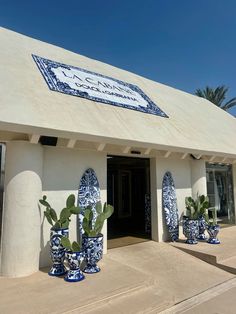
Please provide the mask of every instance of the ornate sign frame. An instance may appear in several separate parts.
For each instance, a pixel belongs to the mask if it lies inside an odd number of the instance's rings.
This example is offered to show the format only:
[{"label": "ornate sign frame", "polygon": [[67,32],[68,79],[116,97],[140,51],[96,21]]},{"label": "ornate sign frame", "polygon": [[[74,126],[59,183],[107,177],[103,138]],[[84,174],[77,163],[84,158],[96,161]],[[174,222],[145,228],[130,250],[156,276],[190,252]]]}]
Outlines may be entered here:
[{"label": "ornate sign frame", "polygon": [[50,60],[34,55],[32,56],[48,86],[51,90],[88,99],[94,101],[112,105],[164,117],[168,117],[138,86],[131,84],[106,76],[77,67],[64,64]]}]

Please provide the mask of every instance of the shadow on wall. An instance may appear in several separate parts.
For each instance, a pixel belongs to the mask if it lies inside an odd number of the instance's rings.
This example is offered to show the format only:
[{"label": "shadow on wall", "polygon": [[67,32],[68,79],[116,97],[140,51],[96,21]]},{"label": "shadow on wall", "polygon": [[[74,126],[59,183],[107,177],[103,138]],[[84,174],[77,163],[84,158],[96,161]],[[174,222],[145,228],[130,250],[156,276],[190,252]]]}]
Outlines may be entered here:
[{"label": "shadow on wall", "polygon": [[39,263],[40,267],[45,267],[49,265],[50,265],[51,262],[50,257],[50,253],[49,255],[50,249],[50,243],[48,239],[45,244],[44,238],[44,234],[43,230],[44,228],[44,224],[45,216],[42,221],[42,217],[40,205],[38,205],[40,219],[41,223],[40,230],[40,248],[39,259]]},{"label": "shadow on wall", "polygon": [[102,190],[106,189],[107,163],[106,154],[101,152],[94,152],[80,151],[63,148],[47,147],[44,150],[43,182],[43,191],[72,191],[78,189],[80,180],[85,170],[89,168],[93,168],[94,169],[99,180],[100,188]]},{"label": "shadow on wall", "polygon": [[[95,170],[100,185],[101,193],[106,190],[107,164],[106,153],[98,152],[92,152],[73,150],[66,148],[44,146],[43,178],[42,183],[43,194],[47,195],[52,202],[52,206],[56,211],[64,206],[66,197],[71,193],[75,193],[77,199],[80,180],[86,169],[91,168]],[[40,208],[41,216],[40,245],[40,267],[45,267],[51,264],[50,257],[50,241],[49,243],[50,234],[49,230],[50,228],[44,218],[42,222],[43,208]],[[76,233],[76,226],[72,225],[71,226],[70,236],[74,237]]]},{"label": "shadow on wall", "polygon": [[[162,241],[166,242],[167,240],[167,242],[171,241],[171,239],[167,226],[165,222],[165,219],[164,210],[162,210],[162,226],[163,228]],[[179,217],[179,237],[183,236],[182,235],[182,225],[184,224],[182,224],[184,213],[183,211],[182,213]]]},{"label": "shadow on wall", "polygon": [[162,227],[163,231],[162,236],[162,241],[167,242],[171,241],[171,238],[166,224],[164,211],[163,206],[162,204]]},{"label": "shadow on wall", "polygon": [[[191,167],[190,160],[176,160],[170,159],[164,160],[158,160],[157,169],[158,174],[157,179],[157,190],[162,191],[163,178],[167,171],[171,172],[174,181],[176,192],[177,201],[179,216],[179,234],[181,235],[182,230],[181,225],[182,217],[185,210],[185,197],[192,194],[191,179]],[[167,241],[171,240],[165,221],[165,217],[163,211],[163,207],[161,204],[162,216],[161,214],[162,219],[162,223],[160,227],[163,231],[161,236],[163,241]],[[162,198],[162,192],[161,193]]]},{"label": "shadow on wall", "polygon": [[50,253],[50,244],[49,240],[44,244],[43,238],[41,235],[41,239],[40,246],[41,248],[39,258],[39,262],[40,268],[45,267],[49,267],[47,266],[51,265]]}]

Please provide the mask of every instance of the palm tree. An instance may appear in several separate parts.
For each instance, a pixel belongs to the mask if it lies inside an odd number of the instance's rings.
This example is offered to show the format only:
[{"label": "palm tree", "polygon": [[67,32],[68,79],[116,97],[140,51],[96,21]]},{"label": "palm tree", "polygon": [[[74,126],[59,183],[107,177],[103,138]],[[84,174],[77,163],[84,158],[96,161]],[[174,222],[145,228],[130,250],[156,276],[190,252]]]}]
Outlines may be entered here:
[{"label": "palm tree", "polygon": [[204,89],[198,89],[195,91],[195,95],[202,97],[208,100],[217,106],[226,111],[236,105],[236,97],[235,97],[228,101],[224,103],[223,102],[225,101],[227,92],[228,92],[228,88],[223,85],[221,86],[216,87],[218,88],[211,88],[208,86]]}]

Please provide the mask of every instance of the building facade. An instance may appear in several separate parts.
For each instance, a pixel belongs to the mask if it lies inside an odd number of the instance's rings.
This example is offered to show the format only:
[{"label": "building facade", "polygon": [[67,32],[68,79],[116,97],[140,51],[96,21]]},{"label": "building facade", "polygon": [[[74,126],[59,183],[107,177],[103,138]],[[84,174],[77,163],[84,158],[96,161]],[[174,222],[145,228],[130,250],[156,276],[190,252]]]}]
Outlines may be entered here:
[{"label": "building facade", "polygon": [[[218,209],[219,217],[224,224],[235,224],[236,170],[236,145],[234,140],[236,132],[235,118],[205,100],[128,72],[16,33],[0,28],[0,38],[4,48],[0,52],[0,96],[1,186],[1,275],[15,277],[28,275],[49,264],[49,239],[50,227],[43,217],[43,210],[39,205],[39,200],[45,193],[56,210],[61,210],[68,195],[73,193],[77,196],[81,177],[86,169],[93,168],[99,181],[102,202],[107,201],[115,206],[115,211],[113,216],[104,227],[105,243],[105,253],[107,250],[107,239],[115,239],[125,235],[142,235],[155,241],[165,241],[169,239],[163,215],[162,196],[162,183],[164,175],[168,170],[172,174],[175,184],[179,217],[185,212],[185,197],[208,193],[211,204]],[[70,239],[77,239],[77,217],[73,217],[70,227]],[[147,216],[147,206],[150,211]]]}]

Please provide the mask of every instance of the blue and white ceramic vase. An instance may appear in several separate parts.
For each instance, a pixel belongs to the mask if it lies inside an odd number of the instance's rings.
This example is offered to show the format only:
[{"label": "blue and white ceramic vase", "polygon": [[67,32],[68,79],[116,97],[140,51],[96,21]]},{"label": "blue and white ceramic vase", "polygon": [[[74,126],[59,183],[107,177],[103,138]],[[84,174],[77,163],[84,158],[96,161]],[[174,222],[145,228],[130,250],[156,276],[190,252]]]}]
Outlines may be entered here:
[{"label": "blue and white ceramic vase", "polygon": [[63,236],[68,237],[69,233],[69,232],[68,228],[55,229],[51,228],[50,237],[50,254],[53,264],[48,274],[52,276],[60,276],[64,275],[67,271],[64,265],[65,252],[65,248],[61,245],[61,237]]},{"label": "blue and white ceramic vase", "polygon": [[207,225],[206,222],[205,218],[202,216],[201,215],[198,219],[199,227],[199,233],[198,240],[206,240],[207,238],[205,234],[206,226]]},{"label": "blue and white ceramic vase", "polygon": [[66,251],[65,256],[65,258],[68,263],[69,269],[65,277],[64,278],[65,281],[72,282],[77,282],[82,280],[85,278],[81,270],[80,269],[81,263],[83,262],[84,258],[84,253],[83,251],[75,252],[70,251]]},{"label": "blue and white ceramic vase", "polygon": [[207,242],[207,243],[214,244],[220,244],[220,242],[218,238],[217,237],[218,232],[219,234],[220,226],[218,225],[208,225],[206,226],[207,230],[208,234],[209,234],[209,238]]},{"label": "blue and white ceramic vase", "polygon": [[189,244],[196,244],[198,243],[197,239],[199,235],[199,227],[198,220],[188,219],[190,218],[185,218],[183,221],[183,232],[186,238],[187,238],[186,243]]},{"label": "blue and white ceramic vase", "polygon": [[83,272],[88,273],[90,274],[99,272],[100,270],[99,266],[97,266],[97,263],[102,259],[103,253],[103,236],[104,235],[100,234],[98,236],[92,237],[88,237],[84,235],[83,234],[82,240],[82,244],[85,254],[85,260],[86,266],[83,271]]}]

